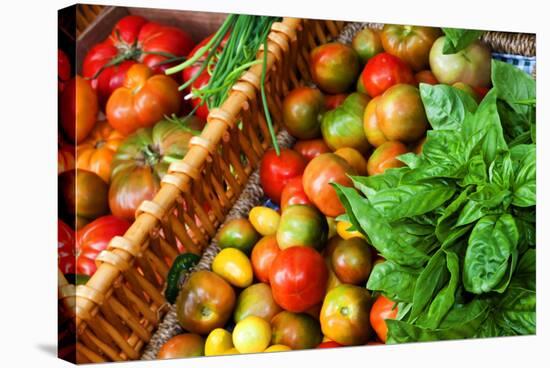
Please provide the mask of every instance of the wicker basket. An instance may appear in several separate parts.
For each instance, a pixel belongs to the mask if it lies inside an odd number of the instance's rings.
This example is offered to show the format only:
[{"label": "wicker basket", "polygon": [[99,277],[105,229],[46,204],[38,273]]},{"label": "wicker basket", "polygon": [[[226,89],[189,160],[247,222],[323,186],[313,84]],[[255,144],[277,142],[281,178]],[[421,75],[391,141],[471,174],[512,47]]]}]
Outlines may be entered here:
[{"label": "wicker basket", "polygon": [[[201,135],[192,139],[189,151],[182,161],[172,165],[169,174],[162,180],[162,187],[153,200],[142,202],[134,222],[124,236],[114,238],[107,249],[98,256],[98,270],[87,283],[76,288],[77,359],[78,363],[129,360],[138,359],[143,346],[149,341],[168,307],[162,293],[164,282],[170,263],[178,253],[177,242],[190,249],[204,250],[245,186],[251,173],[256,169],[263,153],[271,144],[261,104],[259,90],[262,65],[258,64],[250,68],[232,88],[232,92],[222,106],[211,111],[206,126]],[[286,18],[273,25],[268,44],[266,88],[269,108],[277,131],[281,128],[282,100],[291,89],[309,81],[308,54],[311,49],[338,36],[346,22]],[[534,46],[534,37],[526,37],[519,44],[529,43]],[[212,210],[206,212],[200,204],[206,201]],[[242,122],[242,129],[237,128],[237,122]],[[506,52],[519,53],[506,48]]]}]

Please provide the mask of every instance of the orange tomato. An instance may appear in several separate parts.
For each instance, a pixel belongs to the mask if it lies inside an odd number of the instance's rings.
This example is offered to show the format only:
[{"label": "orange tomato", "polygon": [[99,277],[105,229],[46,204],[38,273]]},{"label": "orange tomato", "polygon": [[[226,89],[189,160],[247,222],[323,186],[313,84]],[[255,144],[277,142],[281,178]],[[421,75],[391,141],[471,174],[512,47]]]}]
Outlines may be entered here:
[{"label": "orange tomato", "polygon": [[357,174],[363,176],[367,175],[367,161],[359,151],[353,148],[349,147],[342,147],[335,151],[334,153],[339,156],[345,159],[355,170]]},{"label": "orange tomato", "polygon": [[98,110],[98,100],[97,95],[88,81],[78,75],[67,82],[63,92],[60,97],[60,117],[63,130],[66,136],[74,143],[79,143],[83,141],[92,129],[96,121]]},{"label": "orange tomato", "polygon": [[388,319],[395,319],[397,316],[398,310],[394,302],[381,295],[377,297],[377,298],[373,304],[370,313],[370,323],[376,334],[381,341],[385,343],[387,338],[387,326],[385,320]]},{"label": "orange tomato", "polygon": [[74,148],[64,147],[58,149],[58,175],[62,173],[75,168],[75,161]]},{"label": "orange tomato", "polygon": [[111,162],[116,151],[121,142],[125,138],[122,134],[112,128],[105,119],[98,122],[86,140],[77,147],[77,160],[76,162],[77,168],[87,170],[95,173],[101,177],[105,182],[109,183],[111,168]]},{"label": "orange tomato", "polygon": [[146,65],[140,64],[134,64],[127,72],[122,87],[117,88],[112,94],[107,102],[106,109],[106,115],[110,125],[117,130],[125,135],[129,134],[142,127],[148,127],[163,119],[164,116],[174,114],[179,112],[181,104],[181,97],[178,89],[178,85],[172,78],[165,75],[153,75],[153,73]]}]

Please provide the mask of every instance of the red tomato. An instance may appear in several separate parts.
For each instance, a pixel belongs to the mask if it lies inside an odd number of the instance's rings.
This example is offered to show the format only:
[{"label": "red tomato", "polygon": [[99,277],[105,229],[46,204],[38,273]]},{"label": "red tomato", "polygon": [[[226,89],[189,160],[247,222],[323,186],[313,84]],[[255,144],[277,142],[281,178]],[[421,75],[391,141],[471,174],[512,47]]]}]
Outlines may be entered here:
[{"label": "red tomato", "polygon": [[273,262],[270,273],[270,282],[274,298],[278,305],[288,311],[297,313],[305,311],[322,301],[326,290],[328,278],[328,270],[325,262],[322,256],[313,248],[300,246],[296,246],[282,250],[277,256]]},{"label": "red tomato", "polygon": [[283,189],[281,196],[281,202],[280,204],[281,210],[284,210],[287,206],[297,204],[311,204],[311,202],[308,198],[303,188],[302,175],[296,177],[289,180]]},{"label": "red tomato", "polygon": [[[191,36],[181,29],[148,21],[143,17],[132,15],[121,18],[107,39],[93,47],[85,56],[82,67],[83,75],[87,78],[92,79],[92,86],[98,90],[100,102],[105,103],[112,92],[122,84],[122,76],[133,62],[143,63],[151,68],[154,73],[162,73],[168,68],[178,63],[182,57],[187,56],[194,46]],[[123,65],[122,62],[132,60],[132,63]],[[178,59],[172,62],[166,62],[171,59]],[[97,78],[106,73],[102,78]]]},{"label": "red tomato", "polygon": [[269,149],[263,156],[260,166],[260,182],[266,196],[278,204],[281,198],[281,194],[284,187],[289,180],[303,173],[306,163],[303,157],[297,152],[291,149],[281,149],[278,157],[274,149]]},{"label": "red tomato", "polygon": [[70,79],[71,75],[71,64],[69,58],[65,52],[58,48],[58,92],[62,92],[65,86],[65,83]]},{"label": "red tomato", "polygon": [[261,282],[269,284],[269,274],[274,260],[281,250],[277,242],[275,235],[268,235],[259,240],[253,247],[251,257],[250,256],[254,274]]},{"label": "red tomato", "polygon": [[396,84],[402,83],[411,84],[415,84],[415,79],[412,70],[407,64],[397,57],[385,52],[372,57],[367,63],[361,75],[365,89],[372,98],[381,94],[390,87]]},{"label": "red tomato", "polygon": [[58,266],[61,271],[65,274],[75,274],[76,270],[75,265],[76,258],[75,251],[75,235],[73,230],[66,224],[62,221],[58,219]]},{"label": "red tomato", "polygon": [[345,345],[342,345],[334,341],[325,341],[318,345],[317,348],[333,348],[342,347]]},{"label": "red tomato", "polygon": [[74,169],[75,169],[76,165],[75,155],[75,151],[74,147],[68,146],[63,146],[58,149],[58,174]]},{"label": "red tomato", "polygon": [[323,153],[331,152],[331,150],[322,138],[318,139],[302,140],[297,141],[293,149],[302,155],[306,160],[307,163],[317,156]]},{"label": "red tomato", "polygon": [[372,306],[370,313],[370,323],[377,335],[380,340],[385,343],[387,336],[387,326],[385,320],[388,319],[395,319],[399,310],[395,306],[395,302],[388,299],[381,295],[377,297],[377,298]]},{"label": "red tomato", "polygon": [[415,78],[418,84],[423,83],[425,83],[433,85],[439,84],[434,74],[429,70],[423,70],[421,71],[420,71],[415,74]]},{"label": "red tomato", "polygon": [[476,93],[480,96],[480,99],[483,99],[487,93],[488,93],[490,89],[486,87],[480,87],[472,86],[472,87]]},{"label": "red tomato", "polygon": [[92,277],[96,270],[95,260],[97,256],[102,250],[106,249],[111,239],[115,236],[123,236],[131,224],[125,220],[119,218],[111,215],[107,215],[99,218],[91,222],[81,229],[77,231],[76,240],[76,244],[78,252],[77,264],[76,266],[78,274],[84,274]]}]

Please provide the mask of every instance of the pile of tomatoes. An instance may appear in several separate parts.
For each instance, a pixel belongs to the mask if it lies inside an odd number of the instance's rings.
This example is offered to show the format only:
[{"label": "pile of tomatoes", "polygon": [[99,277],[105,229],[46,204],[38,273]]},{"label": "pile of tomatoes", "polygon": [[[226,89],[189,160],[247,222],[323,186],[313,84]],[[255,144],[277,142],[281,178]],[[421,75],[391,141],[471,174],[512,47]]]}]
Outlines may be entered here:
[{"label": "pile of tomatoes", "polygon": [[[199,101],[195,99],[190,102],[184,99],[186,92],[178,90],[179,85],[193,77],[201,68],[201,60],[176,75],[165,75],[165,70],[191,56],[207,39],[196,45],[189,34],[182,29],[150,21],[140,16],[131,15],[120,18],[107,38],[90,49],[85,56],[80,69],[82,74],[75,74],[71,60],[63,50],[58,51],[59,141],[58,148],[59,228],[58,232],[59,268],[73,281],[76,273],[78,282],[84,281],[96,271],[95,258],[107,245],[113,236],[123,235],[133,221],[137,207],[145,200],[151,200],[160,188],[160,182],[170,163],[183,158],[188,148],[188,141],[203,128],[208,111],[205,106],[183,122],[181,117],[186,116]],[[209,75],[205,71],[200,80],[208,82]]]},{"label": "pile of tomatoes", "polygon": [[319,46],[310,52],[309,67],[315,87],[302,86],[290,91],[283,101],[283,123],[288,132],[298,139],[293,149],[282,149],[279,155],[273,150],[266,151],[260,165],[260,182],[267,198],[277,205],[276,209],[260,206],[252,209],[248,217],[229,221],[216,236],[221,250],[213,261],[211,270],[194,272],[183,286],[176,301],[177,319],[186,332],[171,339],[161,349],[157,357],[166,358],[291,350],[385,343],[387,334],[386,319],[397,318],[397,304],[381,295],[372,295],[365,287],[373,266],[383,260],[362,235],[339,217],[345,212],[331,183],[352,186],[350,175],[377,175],[389,168],[405,165],[396,157],[408,152],[420,153],[429,125],[419,92],[419,83],[446,83],[463,90],[479,100],[486,92],[490,82],[490,51],[477,41],[458,53],[447,55],[442,52],[444,39],[439,28],[387,25],[380,31],[364,29],[357,33],[351,45],[334,42]]}]

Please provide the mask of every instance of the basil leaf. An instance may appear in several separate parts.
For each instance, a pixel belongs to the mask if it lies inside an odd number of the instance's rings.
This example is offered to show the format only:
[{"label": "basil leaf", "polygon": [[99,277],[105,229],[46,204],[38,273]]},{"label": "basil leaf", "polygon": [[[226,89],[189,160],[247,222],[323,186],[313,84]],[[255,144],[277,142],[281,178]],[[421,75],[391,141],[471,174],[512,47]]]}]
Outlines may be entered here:
[{"label": "basil leaf", "polygon": [[528,120],[529,112],[532,107],[528,105],[518,103],[518,101],[536,99],[536,81],[529,75],[515,66],[508,63],[496,60],[492,60],[491,71],[491,77],[493,86],[498,90],[498,98],[504,101],[520,116],[522,120]]},{"label": "basil leaf", "polygon": [[477,107],[477,104],[472,97],[465,92],[447,85],[440,84],[438,85],[432,85],[421,83],[419,88],[421,97],[427,117],[433,129],[446,129],[455,130],[460,129],[462,123],[463,123],[466,111],[474,113]]},{"label": "basil leaf", "polygon": [[510,153],[508,152],[498,154],[495,160],[490,164],[488,172],[489,182],[493,183],[503,189],[507,189],[510,187],[513,176],[513,166]]},{"label": "basil leaf", "polygon": [[489,304],[483,300],[475,300],[465,305],[456,305],[451,309],[438,328],[432,329],[419,327],[409,322],[386,319],[386,324],[388,328],[387,343],[390,344],[412,342],[434,341],[456,339],[462,339],[474,336],[482,324],[487,318],[489,314]]},{"label": "basil leaf", "polygon": [[449,28],[442,28],[443,31],[446,37],[445,42],[443,49],[443,54],[452,54],[457,53],[467,47],[472,43],[478,39],[483,33],[483,31],[477,30],[472,30]]},{"label": "basil leaf", "polygon": [[468,200],[468,196],[473,189],[473,187],[468,187],[460,193],[443,211],[438,219],[435,231],[437,237],[442,243],[446,239],[453,230],[456,222],[461,211],[464,206]]},{"label": "basil leaf", "polygon": [[408,184],[400,185],[396,187],[382,190],[373,195],[369,198],[371,204],[376,210],[390,221],[405,217],[410,217],[420,215],[431,211],[440,206],[452,197],[456,190],[455,186],[448,181],[441,179],[434,179],[416,184]]},{"label": "basil leaf", "polygon": [[384,189],[393,188],[397,187],[404,173],[410,170],[407,168],[396,168],[386,170],[383,174],[379,175],[369,176],[350,176],[355,187],[359,190],[368,198],[373,195],[377,192]]},{"label": "basil leaf", "polygon": [[512,280],[509,287],[518,287],[533,291],[537,290],[536,289],[536,251],[533,249],[528,249],[522,256],[519,261]]},{"label": "basil leaf", "polygon": [[483,158],[482,155],[476,155],[469,160],[467,164],[467,173],[462,180],[460,184],[462,186],[466,186],[471,184],[480,185],[487,183],[487,167]]},{"label": "basil leaf", "polygon": [[447,268],[450,275],[449,283],[439,291],[431,303],[428,310],[420,316],[417,322],[418,326],[429,328],[437,328],[442,320],[453,306],[455,302],[455,293],[457,289],[459,281],[459,259],[457,254],[451,251],[445,251]]},{"label": "basil leaf", "polygon": [[419,167],[422,161],[418,154],[411,152],[404,154],[397,157],[398,160],[402,162],[408,167],[412,169]]},{"label": "basil leaf", "polygon": [[463,272],[463,283],[466,290],[475,294],[485,293],[494,290],[504,277],[509,267],[510,258],[512,254],[517,248],[519,236],[513,216],[505,214],[500,216],[492,215],[481,218],[474,227],[470,235],[464,259]]},{"label": "basil leaf", "polygon": [[536,295],[534,291],[514,287],[510,287],[503,296],[499,305],[496,319],[498,326],[512,330],[517,335],[527,335],[536,333]]},{"label": "basil leaf", "polygon": [[363,233],[367,235],[372,245],[385,259],[393,261],[400,265],[418,268],[423,266],[429,258],[425,253],[414,247],[409,238],[405,234],[395,230],[367,200],[359,195],[355,189],[332,183],[341,202],[345,208],[353,225]]},{"label": "basil leaf", "polygon": [[388,299],[398,302],[412,302],[414,288],[420,271],[417,269],[401,266],[391,261],[386,261],[376,264],[372,270],[366,286],[369,290],[382,292]]},{"label": "basil leaf", "polygon": [[479,131],[484,132],[483,137],[480,142],[481,153],[483,156],[486,163],[490,163],[495,160],[498,153],[508,149],[507,144],[504,138],[502,127],[497,109],[497,105],[496,101],[497,97],[497,91],[493,88],[484,98],[481,102],[475,114],[475,121]]},{"label": "basil leaf", "polygon": [[513,162],[514,166],[514,175],[515,177],[512,185],[513,191],[513,195],[512,204],[519,207],[528,207],[536,204],[536,150],[535,145],[528,145],[526,146],[515,146],[519,148],[512,152],[512,157],[516,160]]},{"label": "basil leaf", "polygon": [[413,320],[421,314],[426,306],[431,302],[434,296],[448,281],[449,276],[447,271],[445,254],[443,250],[439,250],[434,254],[420,274],[417,281],[414,291],[413,302],[410,319]]}]

